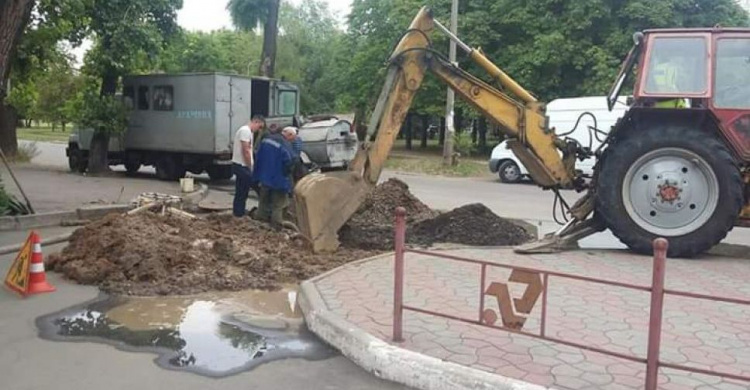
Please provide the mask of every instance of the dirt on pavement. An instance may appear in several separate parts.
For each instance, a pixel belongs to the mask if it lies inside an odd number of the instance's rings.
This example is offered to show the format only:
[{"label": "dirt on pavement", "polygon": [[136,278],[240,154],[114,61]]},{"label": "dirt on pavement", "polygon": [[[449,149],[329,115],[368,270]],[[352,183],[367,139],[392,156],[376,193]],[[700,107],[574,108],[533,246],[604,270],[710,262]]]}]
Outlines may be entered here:
[{"label": "dirt on pavement", "polygon": [[362,206],[339,232],[339,237],[344,247],[374,250],[392,250],[394,243],[394,212],[397,207],[405,207],[407,215],[407,243],[414,245],[430,246],[436,243],[449,243],[484,246],[494,246],[517,245],[532,239],[523,228],[496,215],[484,205],[478,204],[466,205],[442,214],[432,210],[409,192],[408,185],[397,179],[390,179],[377,187],[366,199]]},{"label": "dirt on pavement", "polygon": [[308,240],[298,234],[274,231],[264,224],[248,218],[235,218],[230,215],[217,215],[188,219],[176,215],[145,212],[132,215],[111,215],[75,231],[67,247],[61,253],[48,257],[48,268],[82,284],[98,285],[105,292],[132,295],[171,295],[190,294],[213,290],[278,289],[282,284],[302,281],[354,260],[393,250],[393,216],[395,208],[401,206],[407,209],[407,243],[426,247],[439,242],[475,245],[516,245],[531,239],[522,228],[497,216],[483,205],[472,204],[441,214],[431,209],[410,193],[406,184],[394,178],[376,187],[357,212],[340,232],[342,246],[335,254],[312,254]]},{"label": "dirt on pavement", "polygon": [[343,248],[334,254],[312,254],[304,238],[272,230],[263,224],[247,218],[237,219],[227,215],[188,220],[173,216],[146,212],[130,216],[111,215],[77,230],[61,254],[49,256],[48,267],[79,283],[97,285],[106,292],[133,295],[156,295],[189,294],[212,290],[277,289],[283,284],[304,280],[351,261],[367,257],[375,253],[356,249]]}]

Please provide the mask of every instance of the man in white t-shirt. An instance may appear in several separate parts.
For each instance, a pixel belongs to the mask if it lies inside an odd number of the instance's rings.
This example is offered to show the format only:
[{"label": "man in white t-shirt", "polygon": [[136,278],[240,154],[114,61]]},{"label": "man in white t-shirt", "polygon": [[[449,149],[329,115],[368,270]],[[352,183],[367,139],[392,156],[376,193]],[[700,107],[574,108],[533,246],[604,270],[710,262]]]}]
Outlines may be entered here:
[{"label": "man in white t-shirt", "polygon": [[247,124],[239,128],[236,133],[233,142],[232,165],[232,170],[235,177],[235,192],[233,206],[233,213],[235,217],[243,217],[246,213],[246,202],[252,183],[252,170],[254,165],[253,144],[253,135],[265,126],[265,120],[262,116],[256,115]]}]

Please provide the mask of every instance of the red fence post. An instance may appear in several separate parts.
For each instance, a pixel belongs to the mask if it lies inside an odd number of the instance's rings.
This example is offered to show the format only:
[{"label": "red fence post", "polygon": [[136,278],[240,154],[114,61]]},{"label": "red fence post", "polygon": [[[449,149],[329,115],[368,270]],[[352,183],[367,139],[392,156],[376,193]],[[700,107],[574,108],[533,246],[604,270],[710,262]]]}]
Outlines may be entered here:
[{"label": "red fence post", "polygon": [[653,270],[651,296],[647,359],[647,365],[645,385],[645,390],[656,390],[658,379],[662,325],[666,256],[668,248],[668,241],[663,238],[659,238],[653,241]]},{"label": "red fence post", "polygon": [[402,207],[397,207],[395,213],[395,259],[394,282],[394,300],[393,323],[393,342],[403,342],[402,332],[403,322],[403,295],[404,263],[405,240],[406,230],[406,210]]}]

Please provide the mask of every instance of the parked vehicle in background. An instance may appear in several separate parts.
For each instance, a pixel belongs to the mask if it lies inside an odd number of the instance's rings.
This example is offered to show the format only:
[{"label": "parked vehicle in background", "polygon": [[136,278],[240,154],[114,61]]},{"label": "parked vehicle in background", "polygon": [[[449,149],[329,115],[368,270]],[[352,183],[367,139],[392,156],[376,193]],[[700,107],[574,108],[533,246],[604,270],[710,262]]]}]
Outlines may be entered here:
[{"label": "parked vehicle in background", "polygon": [[[549,127],[554,130],[558,135],[567,133],[574,129],[579,118],[580,122],[573,132],[567,136],[576,140],[582,145],[594,150],[602,144],[588,128],[595,126],[600,130],[606,132],[625,114],[628,108],[624,98],[620,99],[611,112],[607,108],[607,98],[603,96],[592,96],[590,97],[564,98],[553,100],[547,105],[546,114],[549,119]],[[522,163],[507,146],[504,140],[493,149],[489,162],[490,171],[499,175],[500,180],[504,183],[518,183],[523,179],[529,177],[529,173]],[[593,175],[594,158],[577,162],[576,168],[580,169],[585,175]],[[591,115],[581,116],[587,112],[591,113],[596,119],[596,125]],[[600,135],[599,139],[603,140],[604,136]]]},{"label": "parked vehicle in background", "polygon": [[[207,172],[212,180],[225,180],[232,177],[231,166],[232,144],[235,132],[254,115],[266,116],[267,126],[298,125],[296,118],[299,112],[299,88],[291,83],[259,77],[247,77],[217,73],[197,73],[192,74],[162,74],[131,76],[123,78],[123,99],[131,109],[128,128],[125,133],[110,139],[108,159],[111,166],[124,165],[128,173],[135,173],[144,165],[155,165],[157,177],[163,180],[175,180],[190,172],[196,174]],[[94,132],[90,129],[79,129],[71,135],[67,152],[71,171],[82,172],[86,169],[91,140]]]},{"label": "parked vehicle in background", "polygon": [[351,123],[347,121],[334,116],[321,118],[310,118],[316,120],[300,126],[298,134],[303,142],[303,148],[302,157],[303,161],[308,167],[315,166],[325,170],[341,168],[346,168],[357,152],[358,144],[357,135]]}]

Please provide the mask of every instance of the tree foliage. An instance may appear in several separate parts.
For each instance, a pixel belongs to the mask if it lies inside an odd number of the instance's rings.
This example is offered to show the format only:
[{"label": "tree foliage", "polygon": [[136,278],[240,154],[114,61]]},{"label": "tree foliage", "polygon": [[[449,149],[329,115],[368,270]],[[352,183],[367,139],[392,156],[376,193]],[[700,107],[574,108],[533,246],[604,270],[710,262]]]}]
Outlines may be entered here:
[{"label": "tree foliage", "polygon": [[38,91],[35,84],[30,81],[22,81],[17,83],[13,83],[10,90],[10,93],[6,99],[7,103],[14,107],[18,113],[19,119],[25,120],[27,123],[36,117],[37,102],[39,97]]},{"label": "tree foliage", "polygon": [[[632,33],[650,28],[679,27],[748,26],[748,15],[732,0],[578,0],[574,1],[552,0],[473,0],[460,2],[458,35],[473,47],[481,47],[487,56],[523,85],[545,101],[564,96],[600,95],[606,92],[632,42]],[[418,1],[414,0],[354,0],[343,51],[352,57],[348,67],[342,71],[347,84],[339,100],[340,105],[350,107],[371,103],[383,81],[384,61],[398,39],[422,5],[431,6],[437,19],[447,24],[451,0]],[[414,112],[438,114],[443,110],[444,98],[433,78],[427,77],[424,87],[415,100]],[[465,55],[459,55],[460,65],[478,76],[483,76],[482,71],[472,64]],[[447,52],[447,41],[437,33],[433,35],[435,49]]]},{"label": "tree foliage", "polygon": [[[309,0],[297,5],[284,3],[280,11],[279,26],[281,31],[278,42],[276,77],[299,85],[301,92],[301,108],[303,113],[335,112],[335,104],[342,80],[338,77],[340,70],[346,66],[348,59],[336,56],[340,50],[344,33],[338,26],[326,3],[319,0]],[[263,40],[252,31],[217,30],[208,33],[200,32],[184,32],[170,42],[154,66],[146,72],[161,71],[169,73],[194,72],[224,72],[246,75],[261,75],[258,66]]]},{"label": "tree foliage", "polygon": [[73,105],[72,109],[75,113],[74,119],[83,128],[97,129],[101,132],[112,134],[119,134],[126,130],[128,122],[128,111],[126,107],[118,97],[111,95],[101,95],[95,80],[88,80],[83,91],[80,92],[80,96],[78,100],[71,100]]}]

